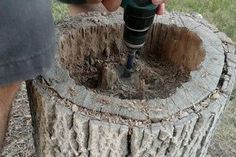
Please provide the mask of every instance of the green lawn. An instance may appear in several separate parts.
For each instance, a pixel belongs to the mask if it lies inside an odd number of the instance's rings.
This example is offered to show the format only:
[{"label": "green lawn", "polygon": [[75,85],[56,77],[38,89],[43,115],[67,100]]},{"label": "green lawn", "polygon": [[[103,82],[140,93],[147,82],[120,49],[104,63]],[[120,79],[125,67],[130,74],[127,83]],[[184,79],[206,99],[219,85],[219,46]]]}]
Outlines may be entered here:
[{"label": "green lawn", "polygon": [[214,23],[221,31],[225,32],[229,36],[235,41],[236,41],[236,0],[169,0],[169,3],[167,4],[168,10],[172,11],[170,10],[185,12],[196,12],[200,13],[212,23]]},{"label": "green lawn", "polygon": [[65,17],[68,16],[68,10],[66,5],[57,1],[58,0],[51,0],[52,2],[52,10],[54,18],[56,22],[61,20]]}]

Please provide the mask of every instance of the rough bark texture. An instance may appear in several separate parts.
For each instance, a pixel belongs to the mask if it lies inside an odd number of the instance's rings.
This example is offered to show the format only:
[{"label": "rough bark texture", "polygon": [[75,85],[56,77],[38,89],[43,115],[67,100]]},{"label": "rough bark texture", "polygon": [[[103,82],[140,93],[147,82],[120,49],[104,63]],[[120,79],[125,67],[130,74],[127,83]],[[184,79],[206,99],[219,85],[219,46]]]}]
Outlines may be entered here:
[{"label": "rough bark texture", "polygon": [[107,15],[94,13],[83,15],[70,19],[59,25],[57,58],[60,63],[55,65],[45,76],[27,84],[33,117],[37,155],[41,157],[49,157],[102,156],[123,157],[127,156],[136,157],[204,157],[207,152],[208,145],[227,102],[232,91],[235,80],[235,75],[236,60],[234,43],[223,33],[219,31],[199,16],[188,14],[172,13],[156,18],[154,25],[151,29],[145,50],[149,51],[159,49],[156,53],[167,52],[160,55],[177,65],[193,70],[191,74],[191,80],[177,89],[176,93],[165,99],[142,100],[123,100],[94,93],[82,86],[78,86],[69,74],[72,69],[68,63],[83,62],[87,50],[96,53],[107,47],[116,45],[117,50],[121,50],[122,30],[122,14],[117,13]]}]

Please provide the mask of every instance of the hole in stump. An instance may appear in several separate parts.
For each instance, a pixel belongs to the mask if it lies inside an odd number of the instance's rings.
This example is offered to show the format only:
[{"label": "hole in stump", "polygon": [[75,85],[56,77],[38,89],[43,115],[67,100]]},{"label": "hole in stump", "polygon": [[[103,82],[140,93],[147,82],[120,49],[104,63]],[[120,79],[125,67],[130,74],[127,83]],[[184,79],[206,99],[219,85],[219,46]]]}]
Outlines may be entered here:
[{"label": "hole in stump", "polygon": [[120,77],[122,72],[121,67],[125,64],[127,54],[122,39],[122,31],[121,26],[112,26],[96,27],[97,31],[87,31],[91,28],[82,28],[78,29],[75,35],[69,36],[65,35],[68,45],[61,46],[60,53],[62,63],[70,72],[71,77],[75,80],[78,85],[82,85],[98,93],[121,98],[122,99],[152,99],[157,97],[166,98],[175,92],[177,87],[190,79],[190,72],[197,69],[199,64],[204,60],[205,53],[202,47],[202,41],[197,35],[186,28],[177,27],[173,25],[155,24],[151,29],[145,46],[141,51],[135,62],[136,66],[136,71],[131,78],[127,79]]}]

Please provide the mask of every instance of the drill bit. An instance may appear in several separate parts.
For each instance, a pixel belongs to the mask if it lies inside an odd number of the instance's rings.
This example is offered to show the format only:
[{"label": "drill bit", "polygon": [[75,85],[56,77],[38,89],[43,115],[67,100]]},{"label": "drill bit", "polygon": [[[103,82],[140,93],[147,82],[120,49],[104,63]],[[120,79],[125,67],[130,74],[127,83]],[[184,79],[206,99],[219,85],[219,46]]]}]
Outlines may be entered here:
[{"label": "drill bit", "polygon": [[122,0],[122,5],[124,8],[124,18],[125,24],[123,36],[124,42],[127,47],[129,50],[127,59],[127,63],[124,72],[123,77],[130,78],[135,69],[134,66],[135,56],[138,50],[142,48],[144,46],[147,34],[154,20],[155,15],[157,6],[153,5],[151,1],[152,0]]},{"label": "drill bit", "polygon": [[123,77],[127,78],[131,77],[132,73],[135,71],[134,64],[135,59],[136,55],[136,52],[139,50],[137,49],[129,49],[128,54],[126,66],[124,72]]}]

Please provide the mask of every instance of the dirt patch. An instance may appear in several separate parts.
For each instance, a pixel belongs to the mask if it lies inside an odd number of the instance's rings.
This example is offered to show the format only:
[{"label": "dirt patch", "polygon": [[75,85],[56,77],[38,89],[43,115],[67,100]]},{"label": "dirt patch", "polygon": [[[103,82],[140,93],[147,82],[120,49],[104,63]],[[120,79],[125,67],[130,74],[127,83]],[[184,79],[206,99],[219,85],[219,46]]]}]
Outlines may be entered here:
[{"label": "dirt patch", "polygon": [[123,99],[152,99],[158,97],[162,98],[166,98],[175,92],[176,88],[180,86],[184,82],[188,81],[190,72],[182,67],[179,67],[168,62],[161,58],[151,55],[144,57],[138,54],[136,55],[135,64],[135,70],[130,78],[126,78],[123,76],[126,63],[127,53],[120,53],[112,52],[108,49],[105,49],[101,55],[96,57],[92,56],[91,55],[85,58],[84,63],[75,65],[77,67],[73,67],[73,71],[71,74],[72,78],[76,81],[77,84],[86,86],[87,87],[98,93],[116,97]]}]

